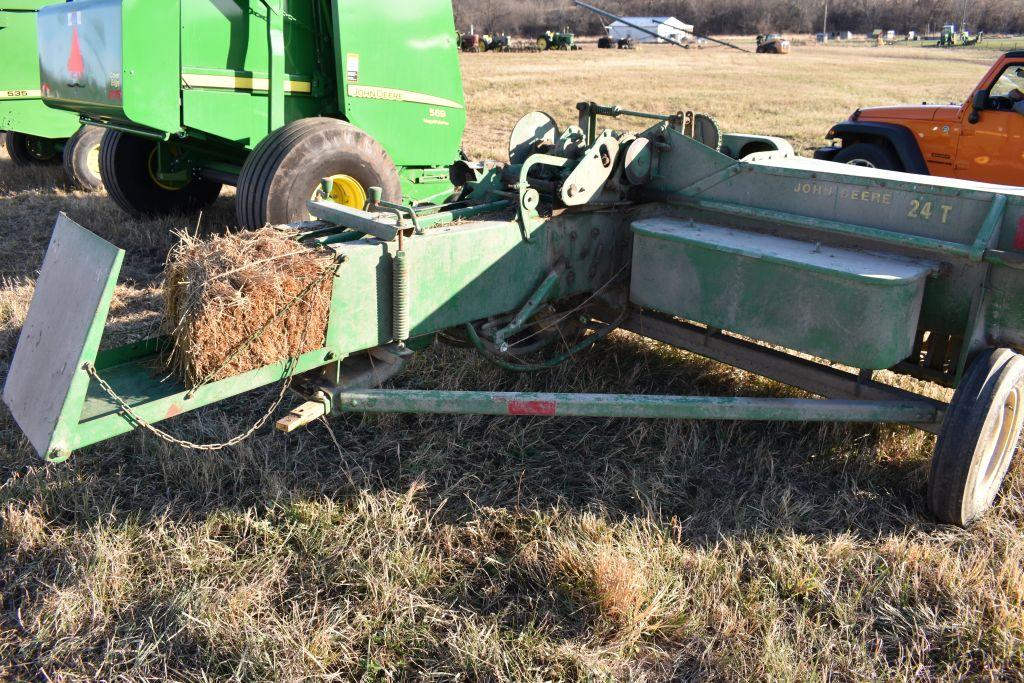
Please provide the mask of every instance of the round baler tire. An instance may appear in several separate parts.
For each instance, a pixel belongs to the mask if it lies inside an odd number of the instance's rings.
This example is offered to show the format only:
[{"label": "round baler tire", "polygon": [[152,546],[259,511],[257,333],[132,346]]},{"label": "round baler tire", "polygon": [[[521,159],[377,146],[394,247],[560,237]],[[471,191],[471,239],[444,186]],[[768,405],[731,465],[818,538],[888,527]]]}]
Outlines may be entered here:
[{"label": "round baler tire", "polygon": [[33,154],[29,148],[29,143],[33,136],[8,130],[5,134],[5,145],[8,154],[14,164],[19,166],[40,165],[51,165],[60,163],[61,159],[60,154],[55,154],[50,158],[42,159]]},{"label": "round baler tire", "polygon": [[859,142],[844,148],[834,157],[833,162],[893,171],[902,171],[903,167],[895,153],[886,146],[870,142]]},{"label": "round baler tire", "polygon": [[185,214],[194,213],[212,204],[220,195],[222,184],[203,179],[193,179],[186,186],[175,190],[162,187],[153,179],[149,166],[151,153],[156,145],[155,141],[118,131],[110,130],[105,133],[102,139],[100,155],[100,168],[102,181],[112,199],[128,214],[135,217],[153,217],[180,213]]},{"label": "round baler tire", "polygon": [[105,129],[93,126],[83,126],[68,141],[65,145],[63,153],[63,165],[65,173],[74,188],[88,192],[96,192],[103,188],[102,176],[90,167],[89,158],[94,149],[98,154],[105,133]]},{"label": "round baler tire", "polygon": [[356,180],[366,190],[374,186],[382,188],[384,201],[399,202],[402,197],[401,181],[396,167],[387,151],[370,135],[349,123],[338,119],[317,117],[297,120],[277,130],[258,144],[243,166],[238,183],[236,203],[237,219],[240,226],[253,229],[308,220],[309,215],[307,203],[323,178],[344,174]]},{"label": "round baler tire", "polygon": [[1009,470],[1024,423],[1024,357],[1009,349],[993,349],[985,352],[973,362],[955,393],[938,438],[932,464],[928,487],[929,508],[940,522],[966,527],[981,517],[990,509]]}]

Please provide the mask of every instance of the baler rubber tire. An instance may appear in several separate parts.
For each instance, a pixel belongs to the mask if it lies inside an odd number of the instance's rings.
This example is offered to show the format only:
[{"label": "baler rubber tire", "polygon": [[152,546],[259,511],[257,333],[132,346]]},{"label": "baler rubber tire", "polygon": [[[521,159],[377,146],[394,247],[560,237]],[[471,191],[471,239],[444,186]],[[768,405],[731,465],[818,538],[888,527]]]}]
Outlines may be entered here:
[{"label": "baler rubber tire", "polygon": [[855,161],[862,160],[867,162],[874,168],[881,170],[902,171],[903,166],[896,154],[887,147],[883,145],[871,142],[859,142],[842,149],[832,160],[837,163],[860,165],[864,164],[854,164]]},{"label": "baler rubber tire", "polygon": [[133,217],[143,218],[175,214],[189,214],[199,211],[215,202],[220,194],[223,184],[203,179],[194,179],[181,189],[172,190],[161,187],[153,180],[149,167],[150,156],[155,145],[155,141],[111,129],[104,134],[101,145],[100,158],[100,168],[102,180],[110,196],[120,208]]},{"label": "baler rubber tire", "polygon": [[101,146],[103,137],[107,130],[94,126],[83,126],[68,141],[65,145],[63,153],[63,165],[65,173],[73,187],[82,191],[91,192],[100,191],[103,187],[102,178],[90,169],[89,164],[90,151]]},{"label": "baler rubber tire", "polygon": [[30,152],[28,146],[29,141],[33,136],[8,130],[5,134],[5,145],[8,154],[14,164],[19,166],[42,165],[53,165],[61,162],[60,154],[56,155],[49,159],[40,159]]},{"label": "baler rubber tire", "polygon": [[384,201],[399,202],[402,197],[401,181],[396,167],[389,154],[373,137],[350,123],[334,118],[318,117],[297,120],[277,130],[258,144],[243,166],[238,183],[236,202],[237,220],[242,227],[253,229],[308,220],[307,202],[322,178],[345,173],[358,181],[366,190],[375,186],[382,188]]},{"label": "baler rubber tire", "polygon": [[[1024,409],[1024,356],[1005,348],[986,351],[972,363],[954,395],[937,441],[928,484],[928,500],[931,511],[940,522],[966,527],[981,517],[990,509],[1009,470],[1024,423],[1024,416],[1017,417]],[[1010,424],[1005,423],[1008,410],[1012,412]]]}]

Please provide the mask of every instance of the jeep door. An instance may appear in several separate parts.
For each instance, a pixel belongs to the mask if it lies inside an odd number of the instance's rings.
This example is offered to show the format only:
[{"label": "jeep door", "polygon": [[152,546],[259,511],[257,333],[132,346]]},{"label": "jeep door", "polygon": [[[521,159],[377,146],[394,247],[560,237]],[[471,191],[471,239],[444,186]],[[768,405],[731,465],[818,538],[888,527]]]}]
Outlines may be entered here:
[{"label": "jeep door", "polygon": [[988,101],[983,110],[976,112],[976,121],[972,123],[971,104],[965,107],[963,128],[956,164],[956,177],[1005,185],[1024,185],[1024,60],[1009,61],[991,78],[983,82],[982,88],[988,90]]}]

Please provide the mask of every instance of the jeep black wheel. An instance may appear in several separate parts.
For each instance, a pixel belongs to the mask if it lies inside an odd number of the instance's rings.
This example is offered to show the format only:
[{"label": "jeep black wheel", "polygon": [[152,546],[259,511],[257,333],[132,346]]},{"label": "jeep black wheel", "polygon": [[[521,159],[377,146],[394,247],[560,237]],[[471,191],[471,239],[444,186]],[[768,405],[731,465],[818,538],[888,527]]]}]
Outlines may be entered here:
[{"label": "jeep black wheel", "polygon": [[834,158],[834,162],[882,170],[903,171],[902,165],[893,151],[887,147],[879,144],[863,142],[843,148]]}]

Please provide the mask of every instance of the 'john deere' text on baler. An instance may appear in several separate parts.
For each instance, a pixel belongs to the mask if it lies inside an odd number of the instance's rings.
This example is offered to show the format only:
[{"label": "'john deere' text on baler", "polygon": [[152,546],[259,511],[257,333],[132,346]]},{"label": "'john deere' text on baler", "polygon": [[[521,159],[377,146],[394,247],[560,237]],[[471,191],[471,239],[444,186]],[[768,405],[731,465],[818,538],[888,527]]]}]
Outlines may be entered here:
[{"label": "'john deere' text on baler", "polygon": [[332,177],[331,197],[342,204],[362,209],[369,186],[380,186],[389,200],[438,201],[452,193],[448,168],[458,158],[466,116],[450,0],[160,0],[80,0],[45,8],[39,17],[42,98],[51,106],[78,112],[85,121],[117,131],[107,136],[102,153],[104,179],[112,197],[128,212],[142,214],[197,209],[215,200],[223,184],[236,185],[239,223],[252,227],[306,218],[305,202],[319,189],[321,178]]}]

